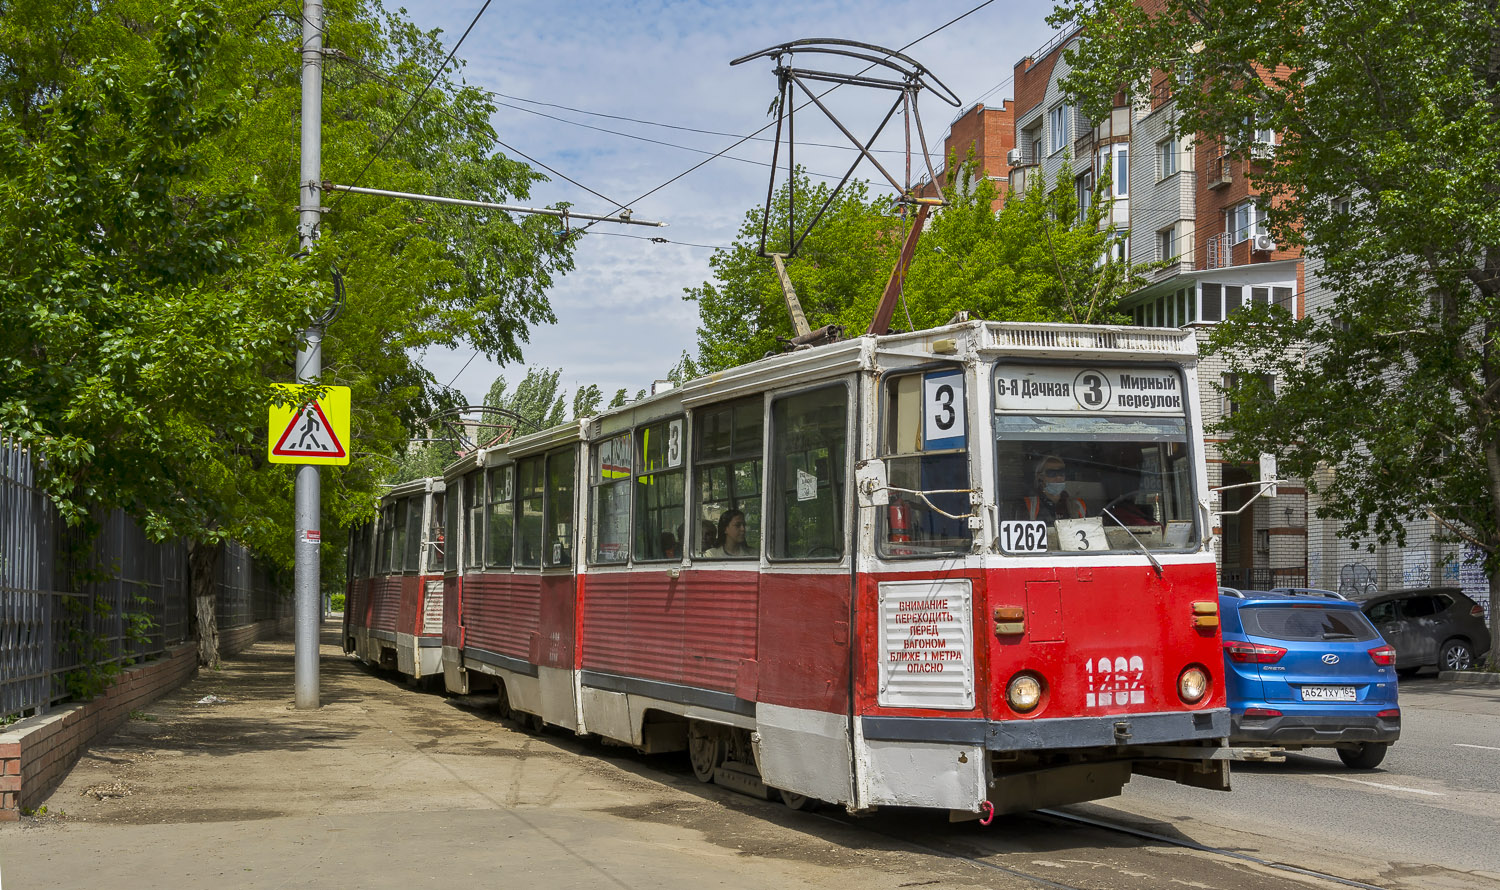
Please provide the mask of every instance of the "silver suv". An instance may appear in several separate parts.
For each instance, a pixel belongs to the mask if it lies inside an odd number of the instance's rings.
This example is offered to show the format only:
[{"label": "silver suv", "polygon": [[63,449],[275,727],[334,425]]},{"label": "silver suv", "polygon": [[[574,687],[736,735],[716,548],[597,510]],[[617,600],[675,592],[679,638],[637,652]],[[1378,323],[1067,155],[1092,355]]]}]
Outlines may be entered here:
[{"label": "silver suv", "polygon": [[1436,666],[1440,671],[1469,670],[1489,651],[1491,643],[1483,607],[1454,587],[1433,587],[1375,592],[1359,599],[1362,610],[1396,652],[1395,666],[1399,675],[1410,676],[1425,666]]}]

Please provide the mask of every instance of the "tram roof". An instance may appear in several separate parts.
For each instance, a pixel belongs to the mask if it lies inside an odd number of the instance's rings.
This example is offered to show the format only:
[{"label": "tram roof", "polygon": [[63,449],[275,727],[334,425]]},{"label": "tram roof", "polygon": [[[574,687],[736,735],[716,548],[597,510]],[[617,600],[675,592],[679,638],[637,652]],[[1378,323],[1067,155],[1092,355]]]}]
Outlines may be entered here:
[{"label": "tram roof", "polygon": [[772,356],[719,372],[710,373],[620,407],[606,409],[595,415],[470,452],[445,469],[445,475],[458,475],[483,464],[488,453],[528,454],[598,435],[606,427],[641,423],[704,404],[857,370],[876,370],[882,354],[924,359],[996,358],[1002,356],[1148,362],[1196,362],[1197,338],[1192,330],[1130,326],[986,321],[977,319],[914,332],[862,336]]}]

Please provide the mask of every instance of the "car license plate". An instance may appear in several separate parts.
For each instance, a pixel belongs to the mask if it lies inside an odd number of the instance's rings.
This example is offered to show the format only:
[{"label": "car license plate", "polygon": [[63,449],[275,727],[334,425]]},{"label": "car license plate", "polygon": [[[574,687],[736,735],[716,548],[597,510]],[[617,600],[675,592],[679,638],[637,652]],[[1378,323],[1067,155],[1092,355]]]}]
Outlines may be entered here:
[{"label": "car license plate", "polygon": [[1351,702],[1356,701],[1356,689],[1351,686],[1303,686],[1301,692],[1303,701],[1344,701]]}]

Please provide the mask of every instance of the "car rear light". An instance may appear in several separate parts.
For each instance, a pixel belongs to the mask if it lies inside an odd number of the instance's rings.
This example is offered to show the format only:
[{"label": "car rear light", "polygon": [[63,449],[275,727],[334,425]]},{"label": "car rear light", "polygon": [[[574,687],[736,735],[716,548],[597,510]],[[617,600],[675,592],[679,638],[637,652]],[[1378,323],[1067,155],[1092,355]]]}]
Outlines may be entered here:
[{"label": "car rear light", "polygon": [[1471,617],[1478,618],[1484,618],[1484,611],[1482,606],[1476,603],[1471,609],[1470,612]]},{"label": "car rear light", "polygon": [[1391,645],[1384,645],[1368,650],[1368,653],[1376,665],[1388,666],[1393,664],[1395,659],[1396,651]]},{"label": "car rear light", "polygon": [[1254,707],[1245,709],[1244,716],[1246,717],[1263,718],[1278,717],[1282,716],[1282,712],[1278,710],[1267,708],[1259,708]]},{"label": "car rear light", "polygon": [[1195,665],[1187,668],[1180,675],[1178,681],[1178,693],[1182,701],[1188,704],[1195,704],[1204,698],[1208,691],[1209,685],[1207,673],[1200,667]]},{"label": "car rear light", "polygon": [[1042,686],[1039,678],[1030,674],[1017,674],[1009,683],[1007,687],[1007,701],[1014,710],[1019,713],[1025,713],[1035,709],[1040,702],[1042,695]]},{"label": "car rear light", "polygon": [[1379,711],[1376,715],[1380,718],[1395,719],[1399,719],[1400,715],[1400,708],[1394,708]]},{"label": "car rear light", "polygon": [[1270,664],[1277,662],[1287,652],[1286,648],[1263,644],[1258,644],[1246,642],[1232,642],[1223,644],[1225,653],[1234,663]]}]

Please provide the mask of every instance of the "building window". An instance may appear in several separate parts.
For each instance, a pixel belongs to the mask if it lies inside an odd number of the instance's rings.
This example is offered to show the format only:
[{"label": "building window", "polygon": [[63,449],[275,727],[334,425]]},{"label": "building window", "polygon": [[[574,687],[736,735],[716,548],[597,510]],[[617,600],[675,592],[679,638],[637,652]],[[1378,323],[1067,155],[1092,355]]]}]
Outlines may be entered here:
[{"label": "building window", "polygon": [[1178,258],[1177,245],[1177,227],[1174,225],[1157,232],[1157,258],[1162,261],[1169,261]]},{"label": "building window", "polygon": [[1043,155],[1043,126],[1039,123],[1022,131],[1019,147],[1023,154],[1022,163],[1038,163]]},{"label": "building window", "polygon": [[[1102,196],[1127,197],[1129,190],[1128,183],[1129,149],[1127,144],[1111,144],[1099,150],[1095,157],[1095,172],[1101,185]],[[1108,185],[1106,183],[1106,168],[1109,168]]]},{"label": "building window", "polygon": [[1094,189],[1092,172],[1086,172],[1075,177],[1075,193],[1079,217],[1087,214],[1091,205]]},{"label": "building window", "polygon": [[1069,142],[1068,125],[1071,116],[1069,106],[1065,104],[1061,104],[1050,110],[1049,115],[1048,127],[1050,136],[1049,154],[1054,154],[1066,148]]},{"label": "building window", "polygon": [[1217,322],[1223,320],[1223,306],[1222,285],[1215,283],[1203,283],[1201,287],[1202,299],[1202,306],[1201,319],[1206,322]]},{"label": "building window", "polygon": [[1286,310],[1287,312],[1295,314],[1295,306],[1293,298],[1293,288],[1289,287],[1271,287],[1272,297],[1274,304]]},{"label": "building window", "polygon": [[1266,214],[1264,209],[1258,207],[1254,201],[1245,201],[1226,212],[1226,228],[1231,234],[1231,239],[1234,244],[1238,244],[1265,233]]},{"label": "building window", "polygon": [[1240,285],[1223,285],[1225,308],[1225,318],[1238,311],[1243,306],[1243,292],[1244,288]]},{"label": "building window", "polygon": [[[1240,375],[1231,373],[1225,373],[1222,380],[1223,400],[1222,408],[1224,416],[1230,416],[1236,414],[1240,409],[1240,405],[1230,398],[1230,393],[1240,385]],[[1275,380],[1274,375],[1266,374],[1257,374],[1250,379],[1259,381],[1261,387],[1269,394],[1274,396],[1275,390]]]},{"label": "building window", "polygon": [[1179,168],[1178,163],[1178,147],[1176,139],[1167,139],[1157,144],[1157,153],[1159,173],[1158,179],[1164,179],[1176,174]]}]

